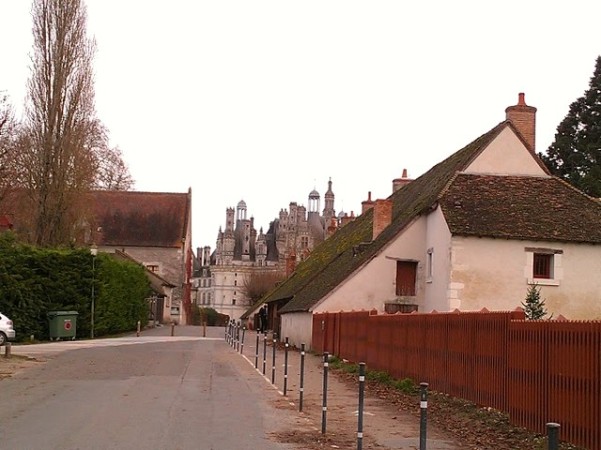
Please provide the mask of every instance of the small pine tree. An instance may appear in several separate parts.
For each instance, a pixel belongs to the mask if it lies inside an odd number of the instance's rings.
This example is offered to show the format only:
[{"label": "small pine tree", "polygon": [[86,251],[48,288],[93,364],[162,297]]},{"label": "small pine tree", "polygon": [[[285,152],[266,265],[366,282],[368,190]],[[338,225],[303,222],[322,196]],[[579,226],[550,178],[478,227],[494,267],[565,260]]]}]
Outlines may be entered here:
[{"label": "small pine tree", "polygon": [[538,320],[542,319],[547,315],[547,311],[545,307],[545,301],[541,299],[540,292],[540,288],[535,284],[528,288],[527,294],[525,300],[522,304],[524,308],[525,316],[527,320]]}]

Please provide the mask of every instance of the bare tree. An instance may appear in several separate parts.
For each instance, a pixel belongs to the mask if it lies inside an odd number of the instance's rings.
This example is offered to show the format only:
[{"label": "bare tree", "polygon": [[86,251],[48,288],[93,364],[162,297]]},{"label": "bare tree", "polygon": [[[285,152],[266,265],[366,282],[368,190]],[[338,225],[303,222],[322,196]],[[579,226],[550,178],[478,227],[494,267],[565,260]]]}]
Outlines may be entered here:
[{"label": "bare tree", "polygon": [[6,94],[0,92],[0,203],[8,191],[14,184],[14,176],[13,172],[14,166],[13,160],[14,154],[14,147],[16,131],[16,124],[13,111]]},{"label": "bare tree", "polygon": [[117,147],[111,148],[110,147],[99,148],[96,156],[97,166],[94,188],[104,190],[129,190],[133,187],[134,181],[124,160],[123,161],[122,151]]},{"label": "bare tree", "polygon": [[26,172],[22,178],[30,195],[32,214],[33,240],[36,244],[45,246],[69,243],[74,224],[79,219],[76,209],[82,194],[94,186],[97,163],[95,156],[98,150],[107,146],[106,134],[95,113],[92,63],[95,52],[95,42],[86,35],[87,12],[82,0],[34,0],[32,8],[33,34],[32,74],[28,82],[28,93],[26,107],[25,137],[21,141],[19,152],[22,167]]},{"label": "bare tree", "polygon": [[260,299],[276,286],[280,282],[285,278],[283,273],[272,270],[264,270],[260,271],[252,271],[244,280],[244,285],[243,290],[250,306]]}]

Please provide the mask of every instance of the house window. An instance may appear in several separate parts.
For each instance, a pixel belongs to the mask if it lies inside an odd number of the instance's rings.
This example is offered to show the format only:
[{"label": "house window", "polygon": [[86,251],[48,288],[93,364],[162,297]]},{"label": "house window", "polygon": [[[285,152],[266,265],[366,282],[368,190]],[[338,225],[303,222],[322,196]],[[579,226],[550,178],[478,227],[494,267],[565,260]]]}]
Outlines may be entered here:
[{"label": "house window", "polygon": [[301,239],[301,248],[306,249],[304,248],[308,248],[309,242],[309,240],[307,236],[302,236]]},{"label": "house window", "polygon": [[564,250],[548,248],[538,248],[526,247],[526,265],[524,271],[528,284],[533,284],[553,286],[559,286],[560,282],[563,277],[562,260]]},{"label": "house window", "polygon": [[426,282],[432,283],[433,273],[433,248],[429,248],[427,251],[427,273]]},{"label": "house window", "polygon": [[416,296],[416,285],[417,265],[417,261],[397,261],[396,268],[396,296]]},{"label": "house window", "polygon": [[236,305],[236,300],[234,297],[232,300],[232,305]]},{"label": "house window", "polygon": [[237,280],[234,281],[234,286],[237,286]]},{"label": "house window", "polygon": [[553,277],[553,254],[548,254],[534,253],[533,258],[533,278],[552,279]]},{"label": "house window", "polygon": [[159,265],[157,264],[148,264],[146,266],[148,270],[154,273],[158,273],[159,271]]}]

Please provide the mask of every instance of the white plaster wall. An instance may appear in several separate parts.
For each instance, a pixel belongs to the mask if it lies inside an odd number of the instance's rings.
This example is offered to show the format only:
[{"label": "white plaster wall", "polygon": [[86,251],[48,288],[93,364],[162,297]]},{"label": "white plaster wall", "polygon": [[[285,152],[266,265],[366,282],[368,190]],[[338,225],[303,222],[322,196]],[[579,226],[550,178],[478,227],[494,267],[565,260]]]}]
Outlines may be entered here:
[{"label": "white plaster wall", "polygon": [[296,312],[294,313],[288,313],[280,315],[281,323],[281,333],[283,338],[288,337],[289,341],[289,344],[300,348],[302,343],[304,343],[307,351],[311,349],[312,329],[313,314],[309,312]]},{"label": "white plaster wall", "polygon": [[465,170],[466,173],[483,174],[512,175],[547,176],[543,170],[537,163],[534,157],[509,127],[502,131]]},{"label": "white plaster wall", "polygon": [[435,211],[428,215],[426,220],[427,226],[427,231],[426,242],[424,252],[425,263],[427,272],[427,253],[428,249],[432,249],[432,260],[433,264],[432,277],[429,279],[426,272],[424,306],[422,312],[430,312],[433,310],[442,311],[446,311],[453,308],[449,303],[447,292],[449,283],[451,244],[451,235],[440,206]]},{"label": "white plaster wall", "polygon": [[524,302],[531,278],[531,269],[532,253],[525,251],[526,247],[544,248],[563,250],[562,254],[555,254],[556,266],[555,281],[549,285],[540,285],[541,298],[545,300],[547,311],[556,317],[560,314],[571,320],[586,320],[601,319],[601,250],[601,246],[552,242],[499,240],[484,238],[452,237],[452,266],[450,284],[450,296],[455,297],[461,310],[479,310],[484,307],[490,310],[513,310]]},{"label": "white plaster wall", "polygon": [[396,266],[397,260],[402,259],[417,260],[418,264],[416,301],[421,311],[424,305],[425,291],[424,263],[425,259],[426,221],[425,217],[419,217],[400,235],[380,251],[375,257],[339,286],[313,308],[313,312],[329,312],[376,309],[380,312],[384,312],[384,302],[395,300]]}]

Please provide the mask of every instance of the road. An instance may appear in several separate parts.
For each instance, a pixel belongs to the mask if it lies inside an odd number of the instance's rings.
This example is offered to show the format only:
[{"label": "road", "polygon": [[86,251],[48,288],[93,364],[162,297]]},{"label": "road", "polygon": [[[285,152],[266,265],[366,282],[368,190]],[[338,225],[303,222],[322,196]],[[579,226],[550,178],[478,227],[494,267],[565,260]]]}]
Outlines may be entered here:
[{"label": "road", "polygon": [[[111,449],[220,450],[257,449],[268,450],[301,448],[276,442],[271,436],[286,422],[286,416],[272,406],[282,397],[241,357],[232,357],[233,349],[223,340],[223,328],[207,328],[207,337],[202,337],[200,327],[176,327],[178,336],[170,336],[166,329],[125,338],[60,342],[37,345],[13,345],[13,354],[25,354],[48,361],[0,382],[2,407],[0,411],[0,449],[39,450]],[[183,337],[182,330],[191,335]]]}]

